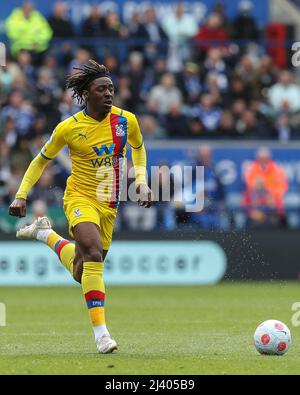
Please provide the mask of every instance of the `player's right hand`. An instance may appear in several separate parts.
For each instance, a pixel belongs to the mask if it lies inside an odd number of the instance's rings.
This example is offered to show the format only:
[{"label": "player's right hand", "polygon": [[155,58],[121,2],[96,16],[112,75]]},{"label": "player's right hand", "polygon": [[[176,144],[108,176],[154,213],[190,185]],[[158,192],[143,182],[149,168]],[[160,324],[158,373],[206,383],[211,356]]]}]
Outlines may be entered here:
[{"label": "player's right hand", "polygon": [[16,198],[9,207],[9,215],[19,217],[25,217],[26,215],[26,200],[22,198]]}]

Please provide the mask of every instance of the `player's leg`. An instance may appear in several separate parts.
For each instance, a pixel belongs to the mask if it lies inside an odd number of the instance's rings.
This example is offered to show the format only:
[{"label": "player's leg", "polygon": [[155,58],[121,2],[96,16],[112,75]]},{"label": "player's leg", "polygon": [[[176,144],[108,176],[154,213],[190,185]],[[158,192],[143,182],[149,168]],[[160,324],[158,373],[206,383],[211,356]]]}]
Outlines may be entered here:
[{"label": "player's leg", "polygon": [[73,229],[73,233],[81,255],[83,260],[83,269],[81,279],[82,288],[89,312],[90,318],[92,324],[96,342],[99,352],[104,353],[112,352],[117,347],[116,343],[110,336],[106,326],[104,305],[105,301],[105,289],[103,277],[104,266],[103,259],[103,254],[102,241],[100,235],[100,229],[95,223],[89,222],[79,222]]},{"label": "player's leg", "polygon": [[[76,281],[81,284],[81,280],[83,271],[83,260],[79,245],[76,242],[75,247],[75,254],[73,270],[73,276]],[[105,258],[108,252],[108,251],[103,249],[103,261],[105,261]]]},{"label": "player's leg", "polygon": [[50,221],[47,217],[41,217],[36,220],[30,225],[22,228],[18,230],[16,235],[18,239],[35,239],[40,241],[48,245],[58,256],[61,262],[72,275],[73,277],[73,266],[75,261],[80,259],[79,254],[74,261],[75,255],[75,245],[58,234],[52,229]]}]

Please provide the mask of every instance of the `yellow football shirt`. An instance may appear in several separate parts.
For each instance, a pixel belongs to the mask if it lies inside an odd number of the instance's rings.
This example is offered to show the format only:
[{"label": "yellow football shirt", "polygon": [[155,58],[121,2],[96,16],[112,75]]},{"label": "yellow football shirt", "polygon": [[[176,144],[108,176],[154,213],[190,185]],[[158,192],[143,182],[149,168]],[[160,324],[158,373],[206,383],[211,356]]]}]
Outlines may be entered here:
[{"label": "yellow football shirt", "polygon": [[[106,205],[107,207],[116,208],[119,200],[121,181],[127,142],[132,146],[134,150],[139,150],[143,145],[143,140],[138,123],[134,114],[113,106],[111,112],[100,122],[89,116],[85,109],[77,113],[58,124],[50,138],[41,150],[42,157],[49,160],[53,159],[65,145],[68,147],[72,163],[72,171],[67,183],[67,187],[65,193],[66,198],[70,192],[78,192],[81,194]],[[143,157],[141,163],[146,167],[146,158]]]}]

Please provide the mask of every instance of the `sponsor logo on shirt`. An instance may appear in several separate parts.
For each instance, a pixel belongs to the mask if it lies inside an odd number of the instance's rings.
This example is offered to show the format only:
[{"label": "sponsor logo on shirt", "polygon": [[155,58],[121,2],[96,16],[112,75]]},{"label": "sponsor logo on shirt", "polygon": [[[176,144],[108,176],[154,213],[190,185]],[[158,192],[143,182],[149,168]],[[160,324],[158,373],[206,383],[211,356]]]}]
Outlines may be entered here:
[{"label": "sponsor logo on shirt", "polygon": [[97,146],[94,146],[92,147],[95,152],[97,155],[98,156],[102,156],[105,152],[107,156],[108,155],[111,155],[113,153],[115,146],[115,144],[111,144],[108,148],[106,145],[102,145],[99,149]]}]

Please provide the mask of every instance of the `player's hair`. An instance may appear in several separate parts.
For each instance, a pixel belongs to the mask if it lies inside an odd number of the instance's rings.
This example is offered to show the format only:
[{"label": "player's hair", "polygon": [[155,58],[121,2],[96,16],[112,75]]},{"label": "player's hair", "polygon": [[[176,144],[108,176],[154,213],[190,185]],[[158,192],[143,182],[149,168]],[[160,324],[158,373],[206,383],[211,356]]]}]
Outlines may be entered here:
[{"label": "player's hair", "polygon": [[89,59],[89,64],[86,64],[81,67],[75,67],[73,68],[80,71],[68,76],[66,82],[66,88],[71,89],[73,92],[72,97],[77,98],[80,104],[84,102],[85,98],[84,99],[83,91],[87,89],[88,86],[94,79],[102,77],[110,77],[108,69],[103,65],[96,62],[95,60]]}]

